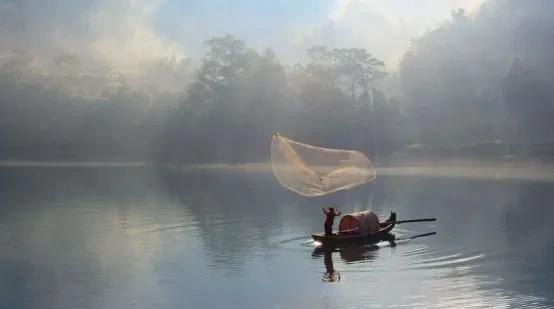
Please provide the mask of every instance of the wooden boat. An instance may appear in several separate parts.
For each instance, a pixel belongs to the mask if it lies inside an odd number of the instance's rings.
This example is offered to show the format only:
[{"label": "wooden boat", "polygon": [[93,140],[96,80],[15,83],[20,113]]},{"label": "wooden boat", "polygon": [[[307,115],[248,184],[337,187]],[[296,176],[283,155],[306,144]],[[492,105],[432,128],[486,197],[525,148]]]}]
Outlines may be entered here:
[{"label": "wooden boat", "polygon": [[373,233],[358,233],[354,231],[345,231],[334,233],[330,236],[327,236],[323,233],[312,234],[312,238],[324,246],[331,246],[352,244],[377,242],[387,240],[394,240],[394,235],[390,234],[390,233],[397,223],[396,218],[396,213],[392,212],[391,213],[390,217],[385,221],[379,223],[380,227],[379,230]]}]

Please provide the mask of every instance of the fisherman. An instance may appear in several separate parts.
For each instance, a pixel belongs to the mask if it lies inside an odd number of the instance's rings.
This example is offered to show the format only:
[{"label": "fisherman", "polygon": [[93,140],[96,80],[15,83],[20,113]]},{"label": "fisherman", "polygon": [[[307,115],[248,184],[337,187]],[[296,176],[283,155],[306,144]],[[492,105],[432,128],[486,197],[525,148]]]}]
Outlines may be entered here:
[{"label": "fisherman", "polygon": [[324,223],[325,232],[325,236],[332,236],[332,228],[334,221],[334,217],[336,216],[340,216],[342,212],[338,211],[337,213],[333,207],[329,207],[328,209],[323,208],[323,211],[326,216],[326,219]]}]

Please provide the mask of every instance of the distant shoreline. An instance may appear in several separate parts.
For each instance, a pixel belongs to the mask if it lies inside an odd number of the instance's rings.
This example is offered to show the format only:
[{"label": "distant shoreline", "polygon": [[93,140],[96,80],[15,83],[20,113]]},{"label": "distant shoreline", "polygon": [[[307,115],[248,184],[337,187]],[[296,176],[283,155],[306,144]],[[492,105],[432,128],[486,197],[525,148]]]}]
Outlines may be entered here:
[{"label": "distant shoreline", "polygon": [[135,161],[55,161],[21,160],[0,160],[0,167],[133,167],[154,165],[156,164],[151,162]]},{"label": "distant shoreline", "polygon": [[[381,176],[411,176],[453,178],[478,179],[501,180],[515,180],[549,182],[554,182],[554,164],[534,160],[520,161],[494,161],[454,159],[450,160],[406,161],[390,162],[394,164],[375,166],[377,173],[377,180]],[[269,162],[260,162],[262,163],[228,164],[179,165],[174,165],[169,167],[185,172],[187,171],[216,170],[221,170],[263,173],[271,173],[271,166]]]},{"label": "distant shoreline", "polygon": [[[463,159],[437,160],[392,161],[388,165],[376,166],[377,179],[381,176],[409,176],[477,179],[502,180],[516,180],[550,182],[554,182],[554,163],[547,163],[533,160],[521,161],[491,161]],[[233,164],[220,163],[206,164],[178,164],[165,162],[121,161],[81,161],[65,162],[43,161],[0,160],[0,168],[28,167],[47,168],[113,168],[136,167],[156,167],[167,168],[178,172],[205,171],[227,171],[269,174],[273,171],[270,162],[245,163]]]},{"label": "distant shoreline", "polygon": [[[0,160],[0,167],[15,167],[34,166],[38,167],[42,166],[47,167],[114,167],[153,166],[160,166],[190,169],[248,169],[271,168],[271,161],[260,162],[227,163],[221,162],[192,164],[190,163],[165,162],[147,161],[102,161],[98,160],[84,161],[28,160]],[[552,166],[554,169],[554,162],[546,162],[536,159],[508,160],[492,160],[468,158],[446,158],[442,159],[391,159],[385,164],[382,162],[373,162],[376,169],[383,168],[414,167],[435,167],[439,166],[450,167],[505,167],[516,168],[538,166]]]}]

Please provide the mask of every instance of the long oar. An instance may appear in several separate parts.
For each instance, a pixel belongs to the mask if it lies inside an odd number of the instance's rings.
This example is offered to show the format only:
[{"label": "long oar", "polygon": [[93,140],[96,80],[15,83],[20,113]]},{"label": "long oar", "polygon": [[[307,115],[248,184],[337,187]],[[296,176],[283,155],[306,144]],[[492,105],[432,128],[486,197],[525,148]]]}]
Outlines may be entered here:
[{"label": "long oar", "polygon": [[420,219],[404,220],[396,221],[396,224],[406,223],[417,222],[428,222],[435,221],[438,219],[434,218],[424,218]]},{"label": "long oar", "polygon": [[429,236],[434,235],[437,233],[435,232],[428,232],[430,233],[426,233],[413,236],[412,236],[407,239],[414,239],[416,238]]},{"label": "long oar", "polygon": [[422,237],[430,236],[438,234],[435,232],[427,232],[429,233],[420,234],[412,236],[407,237],[403,237],[394,239],[394,242],[401,241],[411,240],[414,239]]}]

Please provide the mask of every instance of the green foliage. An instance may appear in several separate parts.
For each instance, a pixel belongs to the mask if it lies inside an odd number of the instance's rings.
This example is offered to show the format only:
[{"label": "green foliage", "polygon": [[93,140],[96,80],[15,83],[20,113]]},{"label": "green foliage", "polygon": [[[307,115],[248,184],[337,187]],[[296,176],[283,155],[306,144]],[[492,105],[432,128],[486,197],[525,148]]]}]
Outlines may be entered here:
[{"label": "green foliage", "polygon": [[[316,143],[338,147],[357,148],[373,154],[377,153],[375,141],[371,141],[377,130],[371,123],[371,114],[386,118],[391,115],[385,98],[374,86],[374,81],[384,76],[383,63],[362,49],[339,49],[329,50],[324,47],[311,47],[307,52],[310,61],[304,65],[298,65],[286,69],[269,49],[260,53],[248,48],[245,43],[230,35],[211,39],[206,42],[208,50],[197,73],[196,80],[189,86],[185,97],[179,106],[178,116],[171,118],[167,147],[172,160],[191,162],[243,162],[267,160],[267,141],[272,132],[277,131]],[[382,137],[382,145],[387,144],[388,140]]]},{"label": "green foliage", "polygon": [[323,46],[318,46],[308,49],[307,53],[311,61],[306,68],[309,80],[323,89],[330,89],[334,87],[341,87],[343,91],[349,93],[354,101],[360,94],[368,97],[370,89],[374,87],[374,80],[382,78],[385,74],[382,70],[384,66],[383,62],[375,58],[364,49],[351,48],[349,49],[337,49],[329,50]]},{"label": "green foliage", "polygon": [[[81,59],[75,55],[61,55],[46,66],[46,73],[35,70],[34,60],[22,54],[16,55],[2,67],[0,78],[0,108],[4,130],[0,132],[0,158],[80,160],[157,160],[192,163],[207,162],[247,162],[268,160],[268,137],[275,131],[317,144],[333,147],[358,149],[373,155],[390,153],[398,143],[395,131],[388,120],[399,118],[398,111],[375,86],[375,81],[383,78],[383,63],[362,49],[330,49],[315,46],[307,51],[309,62],[288,68],[281,64],[271,49],[256,51],[232,35],[210,39],[204,43],[207,49],[192,80],[188,83],[183,79],[184,95],[177,93],[147,94],[149,89],[138,90],[132,75],[126,75],[118,71],[88,73]],[[154,67],[144,68],[149,74],[163,78],[164,72],[183,76],[187,63],[169,59]]]},{"label": "green foliage", "polygon": [[412,142],[421,143],[430,148],[438,148],[453,151],[465,146],[493,140],[501,140],[510,143],[520,143],[553,142],[550,132],[554,129],[551,119],[554,109],[552,103],[554,99],[553,85],[554,43],[546,38],[552,33],[553,16],[548,13],[554,6],[549,1],[528,2],[491,0],[470,18],[461,10],[454,12],[450,23],[446,23],[414,41],[411,48],[402,61],[399,72],[402,91],[407,107],[408,123],[411,131],[417,132]]},{"label": "green foliage", "polygon": [[171,155],[172,159],[191,162],[202,161],[225,161],[230,162],[249,161],[259,159],[260,155],[267,152],[267,141],[273,130],[279,129],[277,123],[284,115],[283,111],[287,90],[287,82],[283,66],[279,64],[271,50],[266,50],[262,54],[247,48],[243,42],[230,35],[209,40],[205,44],[209,49],[204,57],[195,81],[189,86],[185,97],[179,106],[179,117],[175,117],[170,125],[171,130],[168,134],[169,145],[179,145],[178,150]]},{"label": "green foliage", "polygon": [[[74,56],[64,56],[54,60],[58,70],[43,74],[32,65],[32,59],[22,55],[16,55],[0,68],[0,159],[51,160],[151,160],[159,157],[159,141],[164,130],[169,107],[175,100],[175,96],[165,96],[163,100],[125,87],[112,87],[109,77],[88,75],[81,72],[78,58]],[[102,95],[90,96],[91,92],[96,89]]]}]

